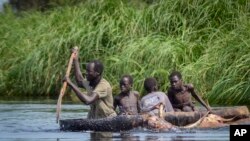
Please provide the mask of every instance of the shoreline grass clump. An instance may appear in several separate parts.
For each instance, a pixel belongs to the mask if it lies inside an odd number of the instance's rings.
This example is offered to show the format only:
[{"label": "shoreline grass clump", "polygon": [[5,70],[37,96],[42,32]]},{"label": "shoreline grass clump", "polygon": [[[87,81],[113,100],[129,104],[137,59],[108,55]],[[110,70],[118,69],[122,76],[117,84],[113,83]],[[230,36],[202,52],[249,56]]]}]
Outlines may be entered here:
[{"label": "shoreline grass clump", "polygon": [[28,11],[22,12],[17,15],[10,10],[0,14],[0,28],[0,92],[1,96],[7,95],[12,96],[57,96],[59,92],[72,46],[80,46],[80,58],[83,69],[88,61],[94,59],[100,59],[105,65],[104,77],[110,81],[114,89],[114,94],[118,93],[118,83],[121,76],[126,73],[130,73],[134,78],[134,89],[138,90],[143,94],[143,82],[146,77],[153,76],[157,78],[161,86],[161,91],[166,91],[169,85],[168,76],[171,71],[176,69],[182,72],[185,82],[194,84],[199,94],[213,104],[249,104],[250,94],[249,66],[250,38],[250,6],[248,0],[220,0],[216,1],[194,0],[155,0],[151,2],[142,0],[132,1],[116,0],[89,1],[73,6],[63,6],[42,12],[36,11]]}]

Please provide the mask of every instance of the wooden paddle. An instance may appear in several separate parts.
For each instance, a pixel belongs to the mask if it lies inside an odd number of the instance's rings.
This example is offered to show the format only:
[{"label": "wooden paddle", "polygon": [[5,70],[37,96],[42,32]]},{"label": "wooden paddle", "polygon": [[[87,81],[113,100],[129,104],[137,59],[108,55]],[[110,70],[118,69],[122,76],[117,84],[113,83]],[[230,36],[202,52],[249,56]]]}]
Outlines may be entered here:
[{"label": "wooden paddle", "polygon": [[[57,102],[56,117],[56,121],[58,124],[58,122],[60,118],[61,107],[62,99],[66,90],[67,84],[67,82],[63,82],[63,86],[61,88],[59,97]],[[66,75],[64,76],[69,77],[72,66],[74,56],[75,58],[76,53],[74,52],[73,52],[70,57],[70,60],[69,60],[67,69],[66,74]],[[78,50],[78,47],[73,47],[77,50]]]}]

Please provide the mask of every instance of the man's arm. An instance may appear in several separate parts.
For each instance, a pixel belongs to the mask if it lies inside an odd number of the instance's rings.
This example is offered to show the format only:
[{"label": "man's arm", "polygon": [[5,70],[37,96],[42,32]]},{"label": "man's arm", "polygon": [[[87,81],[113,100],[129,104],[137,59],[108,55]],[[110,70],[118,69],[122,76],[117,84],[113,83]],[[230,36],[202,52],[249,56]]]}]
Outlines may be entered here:
[{"label": "man's arm", "polygon": [[167,112],[173,112],[174,110],[172,105],[167,95],[165,93],[164,95],[165,99],[164,97],[165,101],[166,108],[165,106],[165,108]]},{"label": "man's arm", "polygon": [[140,101],[140,97],[139,92],[135,91],[137,92],[134,92],[135,96],[137,99],[137,108],[139,114],[141,112]]},{"label": "man's arm", "polygon": [[168,90],[166,94],[166,96],[167,96],[169,101],[173,108],[174,108],[174,104],[175,105],[173,98],[174,100],[174,93],[170,90]]},{"label": "man's arm", "polygon": [[197,95],[194,89],[194,86],[191,84],[187,84],[189,85],[186,85],[192,96],[202,105],[209,111],[211,111],[211,108],[207,106],[207,104],[200,98],[201,97]]},{"label": "man's arm", "polygon": [[76,55],[75,56],[73,60],[74,70],[75,79],[78,86],[86,89],[89,94],[91,91],[91,87],[90,89],[89,82],[86,80],[85,80],[81,72],[79,60],[78,53],[79,55],[79,52],[77,48],[73,48],[72,51],[73,53],[74,51]]},{"label": "man's arm", "polygon": [[118,104],[118,97],[117,95],[114,99],[114,103],[113,105],[115,112]]},{"label": "man's arm", "polygon": [[74,71],[75,79],[77,83],[78,86],[84,88],[83,81],[85,81],[80,69],[80,65],[78,56],[78,52],[77,54],[73,61],[74,67]]},{"label": "man's arm", "polygon": [[77,96],[83,103],[88,105],[93,103],[94,102],[98,99],[99,99],[99,98],[98,94],[92,91],[91,92],[92,94],[91,95],[87,95],[87,93],[85,93],[81,92],[79,88],[74,84],[72,82],[67,76],[64,81],[66,81],[68,84],[73,90],[76,94]]}]

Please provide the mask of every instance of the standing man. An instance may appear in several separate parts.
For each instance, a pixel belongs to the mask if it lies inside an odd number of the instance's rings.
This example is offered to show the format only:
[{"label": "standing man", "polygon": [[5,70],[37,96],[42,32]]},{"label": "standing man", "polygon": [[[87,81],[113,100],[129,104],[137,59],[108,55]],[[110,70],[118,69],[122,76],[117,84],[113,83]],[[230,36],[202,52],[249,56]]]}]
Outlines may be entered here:
[{"label": "standing man", "polygon": [[[74,71],[74,73],[77,84],[78,85],[76,85],[71,81],[69,77],[66,77],[65,80],[75,93],[80,100],[85,104],[90,105],[90,110],[87,117],[89,119],[95,119],[108,117],[112,117],[116,116],[116,112],[114,111],[113,104],[113,99],[112,90],[111,86],[108,81],[103,78],[102,75],[104,68],[103,64],[98,60],[94,60],[89,62],[86,66],[86,74],[87,82],[83,77],[80,68],[78,56],[78,50],[72,48],[72,52],[75,52],[75,56],[73,60],[75,73]],[[79,87],[85,88],[88,92],[84,92],[80,91]]]},{"label": "standing man", "polygon": [[[85,104],[90,105],[90,110],[89,110],[87,118],[90,119],[96,119],[109,117],[113,117],[117,115],[113,107],[113,101],[112,88],[108,81],[103,78],[102,75],[104,68],[103,64],[98,60],[94,60],[89,62],[86,66],[86,74],[87,82],[83,77],[80,68],[78,56],[78,50],[77,50],[73,48],[72,50],[75,54],[75,56],[73,60],[75,73],[74,71],[74,73],[77,84],[76,86],[72,81],[71,81],[69,77],[65,77],[65,80],[68,84],[73,90],[79,99]],[[112,132],[91,132],[91,139],[95,140],[99,140],[103,138],[106,138],[106,140],[110,140],[112,136]],[[84,92],[80,91],[79,87],[85,88],[88,92]]]}]

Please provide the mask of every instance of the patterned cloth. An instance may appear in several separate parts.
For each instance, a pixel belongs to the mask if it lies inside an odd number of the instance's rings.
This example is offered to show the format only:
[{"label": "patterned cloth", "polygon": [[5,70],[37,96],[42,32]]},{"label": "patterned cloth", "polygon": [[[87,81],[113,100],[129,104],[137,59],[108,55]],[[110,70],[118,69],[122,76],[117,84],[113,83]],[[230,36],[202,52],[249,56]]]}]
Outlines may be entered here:
[{"label": "patterned cloth", "polygon": [[142,112],[146,112],[151,115],[155,115],[158,116],[159,114],[159,109],[155,109],[156,106],[160,104],[163,104],[164,106],[164,112],[172,112],[174,111],[172,106],[168,98],[165,94],[166,93],[161,92],[157,91],[159,92],[153,92],[148,94],[141,99],[141,108]]}]

